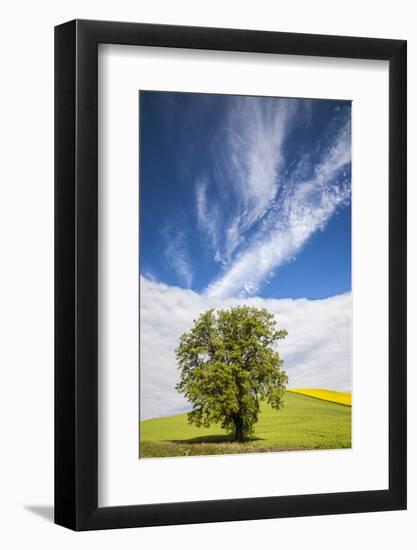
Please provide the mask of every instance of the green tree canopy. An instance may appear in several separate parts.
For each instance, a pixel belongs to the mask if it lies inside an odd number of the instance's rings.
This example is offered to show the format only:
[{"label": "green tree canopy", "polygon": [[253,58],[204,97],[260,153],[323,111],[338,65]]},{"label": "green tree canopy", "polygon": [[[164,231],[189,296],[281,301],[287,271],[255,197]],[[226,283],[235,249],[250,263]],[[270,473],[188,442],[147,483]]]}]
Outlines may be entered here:
[{"label": "green tree canopy", "polygon": [[242,441],[253,433],[253,428],[258,419],[260,400],[265,399],[276,409],[283,407],[283,394],[288,378],[285,372],[281,369],[283,361],[274,347],[274,343],[288,335],[286,330],[278,330],[274,316],[265,309],[245,306],[237,306],[229,309],[209,310],[204,313],[195,321],[190,331],[182,335],[176,353],[180,375],[180,381],[175,388],[184,395],[194,408],[188,415],[189,422],[199,426],[207,427],[212,423],[219,423],[223,428],[232,433],[236,441]]}]

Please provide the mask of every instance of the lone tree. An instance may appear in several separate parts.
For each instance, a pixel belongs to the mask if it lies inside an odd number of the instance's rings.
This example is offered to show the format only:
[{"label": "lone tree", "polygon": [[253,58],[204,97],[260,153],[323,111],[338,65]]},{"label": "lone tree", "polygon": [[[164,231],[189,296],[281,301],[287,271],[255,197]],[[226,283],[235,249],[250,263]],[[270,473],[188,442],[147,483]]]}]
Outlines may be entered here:
[{"label": "lone tree", "polygon": [[283,361],[274,347],[274,343],[287,335],[287,330],[277,330],[275,317],[265,309],[245,306],[237,306],[229,309],[209,310],[204,313],[195,321],[191,330],[181,336],[179,345],[176,350],[176,354],[180,371],[180,381],[175,388],[192,403],[193,409],[188,415],[189,422],[199,427],[208,427],[212,423],[220,423],[223,428],[232,433],[235,441],[242,441],[253,433],[253,428],[258,419],[260,400],[266,399],[273,408],[280,409],[283,405],[283,393],[288,379],[286,374],[281,368]]}]

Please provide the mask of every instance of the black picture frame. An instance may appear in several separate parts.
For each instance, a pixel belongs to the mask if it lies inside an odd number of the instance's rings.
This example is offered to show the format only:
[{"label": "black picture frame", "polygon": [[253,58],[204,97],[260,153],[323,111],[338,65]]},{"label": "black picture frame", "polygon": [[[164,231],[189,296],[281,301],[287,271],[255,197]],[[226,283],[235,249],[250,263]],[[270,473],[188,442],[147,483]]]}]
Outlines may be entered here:
[{"label": "black picture frame", "polygon": [[[406,41],[398,40],[329,36],[229,29],[205,28],[97,21],[74,20],[55,27],[55,523],[76,530],[86,530],[240,520],[394,510],[406,509]],[[98,507],[98,288],[98,44],[117,44],[346,58],[384,60],[389,62],[389,472],[389,488],[385,490],[236,499],[110,507]]]}]

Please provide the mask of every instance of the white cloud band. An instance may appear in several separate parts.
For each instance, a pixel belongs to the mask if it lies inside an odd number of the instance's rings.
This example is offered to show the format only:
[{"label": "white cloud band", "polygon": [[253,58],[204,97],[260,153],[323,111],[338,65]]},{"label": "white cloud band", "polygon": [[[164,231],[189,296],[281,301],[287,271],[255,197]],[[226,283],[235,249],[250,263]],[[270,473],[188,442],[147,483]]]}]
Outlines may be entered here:
[{"label": "white cloud band", "polygon": [[[344,391],[351,390],[351,294],[344,294],[322,300],[245,298],[244,303],[265,308],[276,315],[279,326],[288,330],[288,337],[280,343],[278,349],[284,360],[290,387],[321,387]],[[198,294],[192,291],[166,285],[141,277],[141,313],[140,406],[142,419],[173,414],[187,408],[187,401],[174,389],[178,379],[178,373],[174,351],[180,335],[191,328],[193,320],[202,312],[211,307],[227,307],[244,301],[237,298],[219,299]]]}]

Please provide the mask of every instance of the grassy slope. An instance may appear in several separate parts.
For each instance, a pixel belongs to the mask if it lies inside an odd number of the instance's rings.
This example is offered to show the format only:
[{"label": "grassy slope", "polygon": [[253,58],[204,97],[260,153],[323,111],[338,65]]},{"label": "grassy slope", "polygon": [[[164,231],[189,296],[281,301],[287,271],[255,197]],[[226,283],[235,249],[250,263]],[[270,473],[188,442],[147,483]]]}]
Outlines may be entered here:
[{"label": "grassy slope", "polygon": [[288,391],[309,396],[328,401],[345,405],[351,406],[352,402],[352,396],[350,392],[342,392],[323,389],[315,388],[295,388]]},{"label": "grassy slope", "polygon": [[351,444],[351,408],[346,406],[291,392],[285,392],[284,408],[276,412],[267,403],[262,403],[260,416],[255,428],[254,439],[243,444],[231,442],[227,434],[218,426],[207,428],[198,428],[187,423],[187,414],[185,414],[142,421],[140,427],[141,441],[140,458],[162,456],[178,456],[251,452],[310,449],[350,448]]}]

